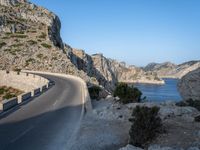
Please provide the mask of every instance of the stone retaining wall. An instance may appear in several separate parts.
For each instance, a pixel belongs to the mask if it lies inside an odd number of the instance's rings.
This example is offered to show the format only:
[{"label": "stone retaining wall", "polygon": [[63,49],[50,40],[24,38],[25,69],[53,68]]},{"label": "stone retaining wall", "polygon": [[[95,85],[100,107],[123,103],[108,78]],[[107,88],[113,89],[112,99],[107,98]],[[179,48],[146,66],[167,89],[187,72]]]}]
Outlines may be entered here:
[{"label": "stone retaining wall", "polygon": [[12,87],[23,91],[26,92],[18,96],[7,100],[7,99],[4,100],[0,102],[0,112],[3,111],[5,111],[19,104],[29,100],[34,97],[47,90],[51,84],[50,83],[47,79],[37,75],[26,73],[19,72],[21,73],[14,72],[12,71],[8,73],[5,71],[0,71],[0,86],[3,86]]},{"label": "stone retaining wall", "polygon": [[31,74],[24,73],[20,72],[19,74],[16,72],[10,71],[12,72],[6,73],[6,71],[0,71],[0,86],[4,86],[11,87],[21,90],[25,92],[29,92],[33,90],[34,89],[41,87],[49,82],[48,80],[40,76]]}]

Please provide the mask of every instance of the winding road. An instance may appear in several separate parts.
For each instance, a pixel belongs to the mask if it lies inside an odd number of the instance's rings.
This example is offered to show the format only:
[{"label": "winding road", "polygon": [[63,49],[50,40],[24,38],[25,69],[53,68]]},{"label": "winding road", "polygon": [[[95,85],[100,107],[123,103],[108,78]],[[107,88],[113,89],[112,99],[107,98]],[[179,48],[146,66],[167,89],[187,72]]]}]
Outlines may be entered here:
[{"label": "winding road", "polygon": [[16,108],[10,113],[1,117],[0,120],[0,150],[69,150],[75,134],[78,129],[82,116],[83,109],[82,104],[82,100],[80,83],[76,80],[53,76],[47,75],[41,75],[55,82],[55,85],[41,95],[35,98],[26,104],[21,105]]}]

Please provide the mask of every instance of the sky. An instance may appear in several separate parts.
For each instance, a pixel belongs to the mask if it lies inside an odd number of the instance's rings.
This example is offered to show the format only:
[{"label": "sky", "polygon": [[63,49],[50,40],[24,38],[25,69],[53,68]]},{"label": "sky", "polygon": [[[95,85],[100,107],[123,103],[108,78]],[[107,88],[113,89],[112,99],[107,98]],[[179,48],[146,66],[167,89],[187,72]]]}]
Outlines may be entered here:
[{"label": "sky", "polygon": [[169,61],[177,64],[192,60],[200,60],[200,0],[58,0],[33,0],[29,0],[32,2],[48,9],[58,15],[62,23],[61,36],[64,42],[75,48],[83,49],[89,54],[102,53],[107,57],[115,59],[120,61],[124,61],[130,65],[144,66],[151,62],[157,62],[159,63]]}]

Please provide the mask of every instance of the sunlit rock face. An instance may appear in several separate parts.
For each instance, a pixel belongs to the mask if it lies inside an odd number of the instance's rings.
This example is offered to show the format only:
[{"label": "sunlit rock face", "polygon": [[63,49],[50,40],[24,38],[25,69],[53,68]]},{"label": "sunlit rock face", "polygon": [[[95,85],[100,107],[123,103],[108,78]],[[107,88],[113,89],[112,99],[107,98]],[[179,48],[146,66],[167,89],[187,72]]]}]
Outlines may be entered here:
[{"label": "sunlit rock face", "polygon": [[200,61],[191,61],[187,62],[177,65],[170,62],[160,63],[151,63],[149,64],[145,67],[144,68],[145,71],[152,71],[157,73],[159,77],[164,78],[179,78],[179,79],[183,77],[185,75],[191,71],[195,70],[200,67]]},{"label": "sunlit rock face", "polygon": [[180,93],[184,100],[186,100],[191,99],[200,101],[200,68],[198,68],[198,69],[191,72],[186,75],[182,78],[178,84],[178,88],[180,92]]}]

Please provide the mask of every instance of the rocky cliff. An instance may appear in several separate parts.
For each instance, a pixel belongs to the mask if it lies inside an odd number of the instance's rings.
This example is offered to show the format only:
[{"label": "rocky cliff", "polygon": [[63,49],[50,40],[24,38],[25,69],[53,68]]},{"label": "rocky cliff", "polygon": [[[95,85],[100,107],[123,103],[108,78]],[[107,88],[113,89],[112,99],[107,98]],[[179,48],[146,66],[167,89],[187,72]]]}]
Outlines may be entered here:
[{"label": "rocky cliff", "polygon": [[189,73],[184,76],[183,77],[178,84],[178,89],[181,95],[184,100],[192,99],[195,100],[199,100],[200,102],[200,68],[198,69],[193,71]]},{"label": "rocky cliff", "polygon": [[[114,86],[117,82],[138,83],[160,84],[164,84],[164,81],[158,78],[156,73],[150,72],[146,72],[139,68],[134,66],[130,66],[126,65],[127,64],[123,62],[119,62],[115,60],[104,57],[103,54],[95,54],[91,56],[85,53],[83,50],[73,49],[72,52],[71,59],[74,65],[75,64],[79,69],[84,70],[89,75],[95,77],[100,83],[102,85],[105,87],[109,87],[110,88]],[[107,81],[109,82],[104,82]]]},{"label": "rocky cliff", "polygon": [[161,64],[157,63],[151,63],[147,65],[144,69],[146,71],[151,71],[157,73],[160,78],[181,78],[185,75],[191,71],[195,70],[200,67],[200,61],[188,61],[190,62],[186,62],[182,64],[177,65],[170,62],[160,63]]},{"label": "rocky cliff", "polygon": [[80,50],[73,49],[68,45],[63,43],[60,34],[61,23],[58,17],[53,13],[42,7],[37,6],[25,0],[0,0],[0,69],[7,69],[9,70],[24,69],[57,72],[78,75],[89,83],[102,85],[108,89],[112,89],[117,81],[130,82],[159,83],[163,84],[163,81],[159,79],[155,73],[147,72],[135,67],[126,66],[124,63],[120,63],[115,60],[105,58],[103,55],[96,54],[91,56]]}]

